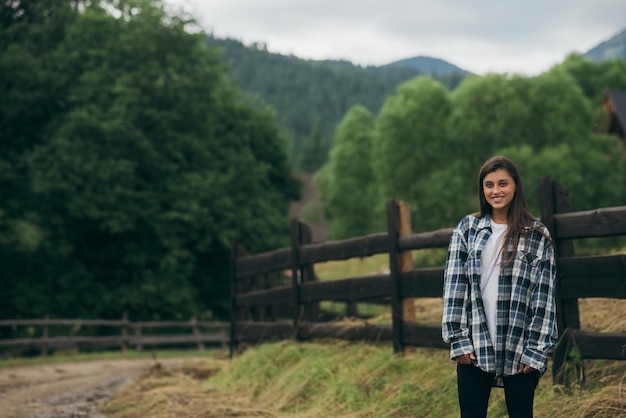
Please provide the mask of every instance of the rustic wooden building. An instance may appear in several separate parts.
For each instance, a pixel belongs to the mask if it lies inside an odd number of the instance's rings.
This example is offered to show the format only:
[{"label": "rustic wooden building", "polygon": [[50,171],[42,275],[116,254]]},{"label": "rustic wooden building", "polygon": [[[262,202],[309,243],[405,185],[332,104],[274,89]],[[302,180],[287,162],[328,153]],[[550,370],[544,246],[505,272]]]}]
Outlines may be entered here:
[{"label": "rustic wooden building", "polygon": [[609,133],[617,135],[626,143],[626,91],[609,91],[604,98],[604,106],[609,111],[610,117]]}]

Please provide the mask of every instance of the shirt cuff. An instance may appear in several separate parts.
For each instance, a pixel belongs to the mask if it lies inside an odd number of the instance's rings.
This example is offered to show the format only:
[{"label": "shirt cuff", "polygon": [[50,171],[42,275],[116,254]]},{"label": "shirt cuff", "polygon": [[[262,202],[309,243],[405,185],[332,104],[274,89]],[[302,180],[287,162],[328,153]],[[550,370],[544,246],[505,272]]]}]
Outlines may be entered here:
[{"label": "shirt cuff", "polygon": [[461,355],[466,354],[470,354],[474,352],[474,348],[471,339],[468,337],[461,337],[450,340],[450,358],[452,359]]},{"label": "shirt cuff", "polygon": [[527,349],[526,349],[523,354],[520,361],[521,363],[529,366],[543,373],[547,367],[547,356],[543,353]]}]

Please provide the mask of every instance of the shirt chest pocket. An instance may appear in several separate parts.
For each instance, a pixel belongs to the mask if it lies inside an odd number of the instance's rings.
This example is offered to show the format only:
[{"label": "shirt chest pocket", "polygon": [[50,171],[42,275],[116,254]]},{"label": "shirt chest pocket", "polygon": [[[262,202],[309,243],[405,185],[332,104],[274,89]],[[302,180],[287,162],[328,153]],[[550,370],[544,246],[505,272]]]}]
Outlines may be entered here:
[{"label": "shirt chest pocket", "polygon": [[521,261],[521,262],[530,266],[531,267],[535,267],[539,264],[540,258],[536,253],[530,252],[521,251],[518,255],[518,257]]},{"label": "shirt chest pocket", "polygon": [[513,271],[513,275],[517,282],[524,287],[528,288],[534,283],[535,283],[540,275],[538,269],[540,268],[541,256],[535,252],[531,251],[519,250],[517,254]]}]

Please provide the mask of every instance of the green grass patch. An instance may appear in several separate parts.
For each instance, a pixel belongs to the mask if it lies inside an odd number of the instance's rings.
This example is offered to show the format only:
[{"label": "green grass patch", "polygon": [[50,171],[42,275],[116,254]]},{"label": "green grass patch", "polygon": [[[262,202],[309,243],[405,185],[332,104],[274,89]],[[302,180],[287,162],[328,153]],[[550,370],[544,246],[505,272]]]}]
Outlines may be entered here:
[{"label": "green grass patch", "polygon": [[354,258],[346,260],[336,261],[332,261],[315,264],[315,273],[319,280],[328,280],[350,278],[383,273],[388,267],[389,258],[387,254],[379,254],[368,257],[358,258]]}]

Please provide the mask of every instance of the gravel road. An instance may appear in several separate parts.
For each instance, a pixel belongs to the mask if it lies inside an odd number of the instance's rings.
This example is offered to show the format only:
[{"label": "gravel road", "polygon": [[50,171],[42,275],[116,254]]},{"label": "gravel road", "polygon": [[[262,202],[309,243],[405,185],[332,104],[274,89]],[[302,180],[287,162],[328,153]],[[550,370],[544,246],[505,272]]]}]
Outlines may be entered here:
[{"label": "gravel road", "polygon": [[[105,418],[98,411],[98,405],[111,397],[125,385],[147,373],[155,365],[155,361],[150,359],[117,359],[20,366],[0,368],[0,418]],[[158,359],[162,366],[177,365],[194,359],[186,358]]]}]

